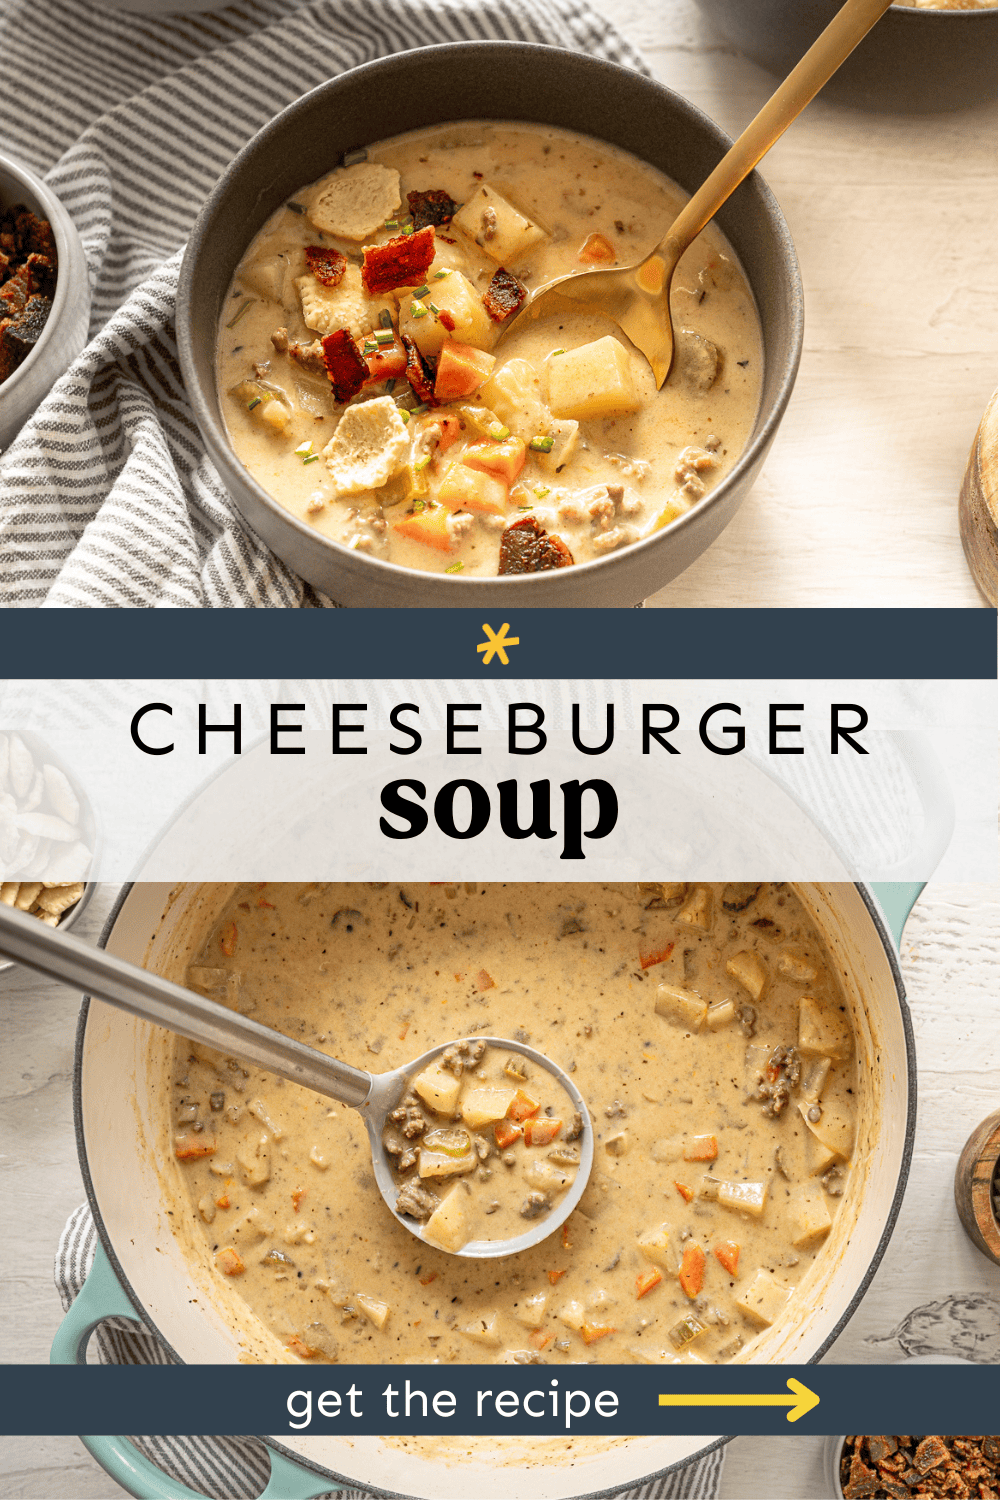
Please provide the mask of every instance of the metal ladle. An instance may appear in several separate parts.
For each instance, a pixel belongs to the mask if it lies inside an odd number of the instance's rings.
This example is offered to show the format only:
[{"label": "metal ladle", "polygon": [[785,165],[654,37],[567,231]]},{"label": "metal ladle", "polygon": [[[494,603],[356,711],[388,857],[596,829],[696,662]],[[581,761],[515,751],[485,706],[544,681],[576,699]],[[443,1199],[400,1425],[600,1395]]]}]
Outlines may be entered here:
[{"label": "metal ladle", "polygon": [[678,262],[691,243],[890,6],[893,0],[848,0],[682,210],[661,242],[639,263],[631,266],[570,273],[538,287],[500,331],[501,341],[515,327],[544,314],[583,312],[603,314],[613,320],[648,361],[659,390],[669,374],[675,350],[669,300],[671,281]]},{"label": "metal ladle", "polygon": [[[449,1040],[435,1046],[405,1066],[383,1074],[371,1074],[307,1046],[166,979],[39,922],[38,918],[0,905],[0,954],[40,973],[180,1035],[254,1065],[359,1110],[368,1134],[375,1177],[380,1193],[396,1220],[423,1242],[441,1250],[446,1248],[424,1238],[422,1225],[396,1211],[395,1202],[399,1188],[381,1139],[388,1118],[413,1078],[455,1042]],[[506,1038],[481,1036],[467,1039],[518,1053],[551,1075],[568,1094],[582,1121],[581,1160],[574,1182],[549,1213],[536,1220],[523,1234],[509,1239],[471,1241],[452,1253],[466,1258],[497,1258],[526,1251],[554,1233],[578,1204],[587,1184],[593,1161],[593,1130],[585,1101],[570,1077],[545,1055],[524,1044]]]}]

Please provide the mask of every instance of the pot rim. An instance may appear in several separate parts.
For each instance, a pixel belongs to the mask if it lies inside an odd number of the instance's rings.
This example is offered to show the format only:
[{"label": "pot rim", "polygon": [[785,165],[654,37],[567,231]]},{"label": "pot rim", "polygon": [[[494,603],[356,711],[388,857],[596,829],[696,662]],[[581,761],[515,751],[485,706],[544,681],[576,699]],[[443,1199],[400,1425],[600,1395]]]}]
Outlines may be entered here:
[{"label": "pot rim", "polygon": [[[909,1174],[914,1146],[917,1096],[915,1039],[896,945],[873,891],[863,882],[843,882],[854,886],[878,935],[890,972],[902,1021],[907,1067],[907,1113],[899,1172],[884,1227],[867,1270],[831,1333],[805,1362],[818,1363],[857,1311],[884,1257],[898,1217]],[[104,1222],[91,1176],[84,1137],[82,1083],[84,1052],[91,996],[82,999],[76,1034],[73,1076],[74,1128],[80,1169],[96,1231],[113,1272],[144,1327],[159,1340],[174,1363],[185,1363],[156,1325],[135,1292],[121,1264]],[[266,1441],[276,1452],[320,1475],[352,1486],[360,1481],[302,1457],[297,1451],[268,1436]],[[706,1446],[691,1457],[668,1464],[639,1480],[640,1485],[654,1481],[726,1445],[734,1435],[727,1435]],[[134,885],[141,882],[130,881],[123,884],[102,929],[97,945],[105,948]],[[402,1492],[381,1488],[365,1479],[364,1487],[383,1500],[413,1500]],[[621,1490],[617,1487],[583,1493],[575,1500],[609,1500]]]},{"label": "pot rim", "polygon": [[[348,70],[306,92],[277,114],[248,141],[218,179],[192,227],[180,269],[176,307],[177,346],[183,380],[204,443],[229,492],[244,490],[278,522],[313,547],[323,546],[331,558],[346,557],[390,586],[395,582],[401,590],[440,588],[440,576],[356,552],[321,534],[287,510],[263,488],[237,458],[221,418],[216,419],[210,398],[200,386],[192,338],[192,302],[197,268],[210,240],[214,218],[231,182],[262,145],[313,108],[319,95],[335,94],[345,81],[412,65],[412,58],[504,51],[508,56],[558,52],[566,63],[649,91],[687,113],[693,124],[703,130],[723,156],[733,141],[698,105],[649,76],[585,53],[533,43],[493,39],[441,44],[383,56]],[[681,535],[734,490],[765,456],[787,408],[797,374],[804,342],[804,295],[797,255],[789,228],[775,196],[756,168],[746,179],[759,193],[764,215],[773,235],[789,319],[788,346],[777,392],[769,410],[729,474],[703,500],[662,529],[618,552],[577,565],[593,577],[628,568],[628,559],[669,544],[664,539]],[[448,584],[466,591],[469,607],[475,606],[476,590],[497,585],[498,578],[454,578]],[[545,590],[548,574],[517,575],[517,589]],[[528,608],[534,601],[528,593],[518,602]]]}]

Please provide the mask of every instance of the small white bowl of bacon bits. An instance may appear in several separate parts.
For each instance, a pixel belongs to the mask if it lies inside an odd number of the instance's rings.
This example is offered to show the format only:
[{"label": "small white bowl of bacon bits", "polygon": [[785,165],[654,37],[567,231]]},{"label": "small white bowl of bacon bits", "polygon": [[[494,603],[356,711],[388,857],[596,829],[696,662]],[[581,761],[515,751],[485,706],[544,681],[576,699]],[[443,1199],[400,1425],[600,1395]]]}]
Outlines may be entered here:
[{"label": "small white bowl of bacon bits", "polygon": [[[39,736],[25,731],[0,733],[0,904],[24,911],[48,926],[68,927],[75,922],[89,901],[94,886],[86,879],[93,865],[96,840],[94,816],[86,794],[61,759]],[[0,971],[13,965],[0,962]]]}]

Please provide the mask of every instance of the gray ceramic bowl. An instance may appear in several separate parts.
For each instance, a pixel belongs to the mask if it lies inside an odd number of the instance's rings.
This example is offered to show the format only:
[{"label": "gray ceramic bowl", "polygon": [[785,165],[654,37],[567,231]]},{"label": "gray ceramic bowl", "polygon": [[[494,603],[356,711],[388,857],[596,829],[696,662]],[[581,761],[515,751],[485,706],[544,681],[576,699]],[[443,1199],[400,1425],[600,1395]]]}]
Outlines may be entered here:
[{"label": "gray ceramic bowl", "polygon": [[[829,1500],[844,1500],[844,1493],[840,1477],[840,1463],[847,1437],[846,1435],[827,1436],[823,1452],[823,1466]],[[896,1365],[917,1364],[951,1365],[973,1363],[958,1356],[916,1356],[909,1359],[890,1362]]]},{"label": "gray ceramic bowl", "polygon": [[578,53],[510,42],[479,42],[419,49],[379,59],[322,84],[283,111],[248,144],[224,173],[195,224],[182,265],[177,311],[180,357],[185,381],[207,449],[242,514],[262,539],[297,573],[344,604],[355,606],[628,606],[640,601],[687,568],[727,526],[759,473],[791,393],[801,351],[803,327],[802,293],[794,249],[780,209],[758,173],[746,181],[717,216],[754,288],[764,333],[765,375],[762,406],[749,447],[729,476],[703,501],[668,528],[605,559],[547,573],[494,579],[444,577],[390,564],[334,544],[284,510],[244,469],[230,447],[216,393],[214,355],[219,314],[236,266],[250,241],[271,213],[297,189],[328,171],[347,150],[411,129],[454,120],[489,118],[533,121],[581,131],[624,148],[669,174],[690,192],[699,186],[729,147],[729,139],[697,108],[643,75]]},{"label": "gray ceramic bowl", "polygon": [[[965,108],[997,97],[997,10],[955,11],[931,10],[896,4],[892,6],[824,88],[823,96],[870,110],[894,112],[939,112]],[[777,76],[787,74],[841,7],[842,0],[696,0],[718,29],[742,52]]]},{"label": "gray ceramic bowl", "polygon": [[7,447],[50,389],[86,345],[91,299],[89,279],[82,243],[69,214],[49,188],[24,166],[0,153],[0,206],[6,208],[22,203],[52,225],[58,256],[58,272],[52,310],[34,350],[10,377],[0,385],[0,451]]}]

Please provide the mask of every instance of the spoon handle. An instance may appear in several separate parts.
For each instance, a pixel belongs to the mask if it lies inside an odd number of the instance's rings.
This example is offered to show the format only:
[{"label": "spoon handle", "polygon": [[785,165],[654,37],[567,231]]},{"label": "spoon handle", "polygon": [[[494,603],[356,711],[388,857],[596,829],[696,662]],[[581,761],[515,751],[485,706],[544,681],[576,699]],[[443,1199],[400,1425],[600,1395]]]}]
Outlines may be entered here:
[{"label": "spoon handle", "polygon": [[68,933],[59,933],[32,916],[0,905],[0,955],[180,1035],[257,1066],[357,1109],[368,1100],[373,1076],[326,1055],[144,969],[88,945]]},{"label": "spoon handle", "polygon": [[890,6],[893,0],[848,0],[741,135],[708,178],[680,212],[658,251],[672,265],[861,41]]}]

